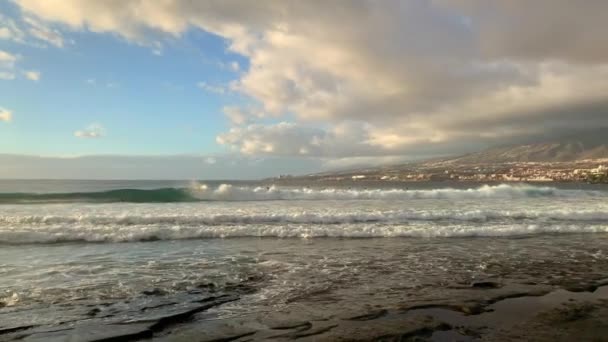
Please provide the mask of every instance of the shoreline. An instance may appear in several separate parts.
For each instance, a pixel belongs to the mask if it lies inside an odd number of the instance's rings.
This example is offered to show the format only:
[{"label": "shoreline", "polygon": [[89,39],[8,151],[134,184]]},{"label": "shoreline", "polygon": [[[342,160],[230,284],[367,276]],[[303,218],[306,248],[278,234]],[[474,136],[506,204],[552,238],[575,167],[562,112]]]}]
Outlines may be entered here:
[{"label": "shoreline", "polygon": [[[148,292],[146,301],[132,304],[132,313],[137,312],[139,316],[112,314],[112,307],[122,303],[109,303],[86,308],[85,318],[49,325],[17,325],[0,327],[0,341],[138,341],[142,340],[169,341],[249,341],[273,340],[278,341],[402,341],[406,340],[427,341],[474,341],[478,340],[513,341],[524,339],[532,341],[579,340],[601,341],[608,336],[608,278],[570,288],[535,285],[507,284],[494,280],[481,281],[449,289],[449,300],[416,301],[414,297],[411,304],[398,307],[369,307],[363,310],[354,308],[328,312],[311,312],[306,303],[297,303],[281,310],[251,313],[229,317],[218,317],[213,310],[238,302],[243,297],[256,291],[253,278],[249,283],[245,283],[212,295],[199,291],[178,294],[164,298],[161,290]],[[8,312],[0,312],[0,316],[5,316]]]}]

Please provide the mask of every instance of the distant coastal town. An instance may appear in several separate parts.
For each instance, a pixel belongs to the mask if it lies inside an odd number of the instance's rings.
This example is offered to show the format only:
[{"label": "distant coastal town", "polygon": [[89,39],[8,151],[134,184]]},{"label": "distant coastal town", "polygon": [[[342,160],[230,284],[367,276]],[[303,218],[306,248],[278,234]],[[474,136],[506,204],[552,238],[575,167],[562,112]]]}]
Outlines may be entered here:
[{"label": "distant coastal town", "polygon": [[319,181],[394,181],[412,182],[433,181],[462,181],[485,182],[567,182],[608,183],[608,158],[598,160],[586,160],[571,162],[522,162],[487,164],[457,164],[449,162],[428,162],[417,164],[411,164],[389,167],[308,175],[303,177],[295,177],[288,175],[281,175],[278,179],[305,179]]}]

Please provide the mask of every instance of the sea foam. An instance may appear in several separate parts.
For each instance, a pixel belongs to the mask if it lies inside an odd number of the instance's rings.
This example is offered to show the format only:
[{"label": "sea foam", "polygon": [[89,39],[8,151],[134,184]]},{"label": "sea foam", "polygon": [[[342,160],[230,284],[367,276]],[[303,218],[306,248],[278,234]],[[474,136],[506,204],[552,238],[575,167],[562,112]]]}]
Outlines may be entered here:
[{"label": "sea foam", "polygon": [[607,192],[587,190],[569,190],[552,187],[541,187],[523,184],[505,184],[465,189],[444,188],[436,189],[372,189],[333,187],[329,188],[262,186],[251,187],[247,186],[236,186],[229,184],[222,184],[216,187],[210,187],[205,184],[196,184],[188,188],[168,188],[148,190],[134,189],[122,189],[98,192],[56,193],[0,193],[0,204],[33,203],[62,203],[75,202],[108,203],[118,202],[149,203],[191,202],[204,201],[258,201],[281,200],[404,200],[427,199],[451,199],[518,198],[553,197],[584,197],[607,196]]}]

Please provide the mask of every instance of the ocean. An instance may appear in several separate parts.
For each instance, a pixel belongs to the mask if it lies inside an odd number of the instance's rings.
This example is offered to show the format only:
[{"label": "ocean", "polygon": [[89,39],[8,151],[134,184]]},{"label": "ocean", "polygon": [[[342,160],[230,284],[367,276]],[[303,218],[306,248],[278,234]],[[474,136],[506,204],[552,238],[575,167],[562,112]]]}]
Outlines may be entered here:
[{"label": "ocean", "polygon": [[[117,325],[130,327],[129,333],[144,322],[157,322],[139,337],[186,341],[204,324],[232,323],[208,331],[235,335],[237,327],[250,327],[249,339],[265,340],[273,328],[260,318],[309,322],[308,331],[319,322],[340,321],[316,337],[344,328],[344,317],[431,303],[442,305],[458,300],[467,304],[480,294],[469,290],[477,282],[492,291],[576,290],[588,286],[601,286],[608,276],[608,187],[603,185],[569,184],[375,183],[274,185],[268,182],[142,181],[1,181],[0,191],[0,340],[63,337],[76,333],[85,340],[80,325]],[[92,330],[90,341],[109,332]],[[163,320],[179,314],[188,319]],[[200,303],[214,302],[200,310]]]}]

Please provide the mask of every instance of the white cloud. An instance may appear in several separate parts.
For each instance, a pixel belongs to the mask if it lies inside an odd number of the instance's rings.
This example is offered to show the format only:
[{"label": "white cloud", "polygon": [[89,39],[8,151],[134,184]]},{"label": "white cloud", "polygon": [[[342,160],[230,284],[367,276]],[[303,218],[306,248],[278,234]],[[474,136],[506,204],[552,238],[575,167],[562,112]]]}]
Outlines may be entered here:
[{"label": "white cloud", "polygon": [[17,43],[24,44],[40,48],[47,47],[49,44],[59,48],[63,47],[68,43],[74,43],[65,39],[60,31],[46,24],[46,23],[31,16],[25,16],[19,21],[7,17],[0,14],[0,39],[10,40]]},{"label": "white cloud", "polygon": [[223,113],[224,113],[226,117],[228,117],[231,122],[236,125],[242,125],[248,123],[250,120],[250,118],[243,108],[236,106],[225,106],[223,109]]},{"label": "white cloud", "polygon": [[59,48],[64,47],[65,43],[64,37],[62,35],[59,31],[49,27],[42,22],[34,18],[30,17],[25,17],[24,21],[28,26],[27,30],[30,35],[35,38]]},{"label": "white cloud", "polygon": [[240,66],[238,62],[234,61],[233,60],[230,64],[230,69],[235,72],[238,72],[240,70]]},{"label": "white cloud", "polygon": [[15,79],[15,75],[13,72],[5,71],[0,71],[0,79],[3,80],[11,80]]},{"label": "white cloud", "polygon": [[9,40],[19,43],[24,43],[26,34],[24,32],[14,20],[0,14],[0,39]]},{"label": "white cloud", "polygon": [[41,73],[38,71],[31,70],[29,71],[24,71],[24,74],[27,79],[34,81],[39,81],[41,77]]},{"label": "white cloud", "polygon": [[352,156],[360,153],[371,154],[389,154],[394,152],[389,149],[370,145],[368,141],[370,137],[371,127],[367,124],[359,122],[345,122],[327,130],[310,126],[301,125],[296,123],[282,122],[281,123],[264,125],[258,124],[253,124],[243,127],[234,127],[228,132],[218,135],[216,141],[220,144],[228,146],[246,155],[268,155],[320,157]]},{"label": "white cloud", "polygon": [[224,94],[226,91],[225,87],[224,87],[220,85],[213,85],[202,81],[197,83],[197,86],[202,89],[208,92],[219,94]]},{"label": "white cloud", "polygon": [[12,32],[8,29],[10,28],[4,27],[0,27],[0,39],[8,39],[12,38]]},{"label": "white cloud", "polygon": [[87,78],[86,83],[89,85],[96,85],[96,79],[88,79]]},{"label": "white cloud", "polygon": [[73,136],[80,138],[100,138],[104,136],[105,136],[105,130],[104,128],[101,124],[95,123],[88,125],[85,129],[75,131]]},{"label": "white cloud", "polygon": [[[217,137],[219,142],[247,154],[311,155],[364,157],[376,154],[414,154],[432,147],[448,149],[460,146],[485,145],[547,131],[547,121],[556,128],[575,124],[593,126],[604,122],[600,110],[576,112],[567,115],[558,109],[608,101],[608,47],[604,26],[608,19],[608,1],[587,1],[584,6],[568,0],[507,1],[487,0],[459,0],[355,2],[283,1],[262,0],[247,2],[229,0],[220,2],[158,1],[15,0],[24,11],[47,21],[61,23],[74,29],[113,33],[133,42],[152,45],[157,34],[179,37],[191,28],[203,29],[226,39],[229,50],[248,59],[248,66],[230,88],[246,96],[260,109],[253,115],[247,105],[239,110],[230,106],[223,111],[236,127]],[[297,121],[293,123],[241,126],[261,116]],[[353,122],[360,123],[354,135],[359,141],[326,126],[348,126]],[[226,88],[202,83],[201,87],[209,91],[223,92]],[[314,145],[309,139],[317,136]]]},{"label": "white cloud", "polygon": [[0,121],[9,122],[12,120],[12,113],[10,110],[6,109],[0,107]]},{"label": "white cloud", "polygon": [[13,54],[6,51],[0,50],[0,80],[14,80],[16,77],[14,69],[15,69],[15,63],[19,58],[19,56]]},{"label": "white cloud", "polygon": [[0,50],[0,66],[10,67],[14,66],[14,64],[19,58],[19,56],[17,55],[12,54],[6,51]]}]

